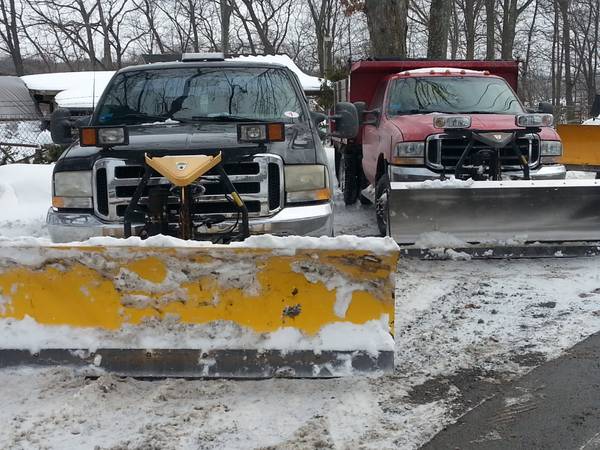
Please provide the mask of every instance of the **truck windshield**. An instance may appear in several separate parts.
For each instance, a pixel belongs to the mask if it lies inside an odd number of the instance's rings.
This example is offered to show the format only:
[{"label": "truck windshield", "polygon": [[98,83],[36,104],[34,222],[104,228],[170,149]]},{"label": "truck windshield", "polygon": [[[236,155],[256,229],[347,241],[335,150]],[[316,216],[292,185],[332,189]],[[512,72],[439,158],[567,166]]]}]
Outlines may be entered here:
[{"label": "truck windshield", "polygon": [[417,77],[394,80],[389,92],[388,114],[395,115],[440,112],[441,113],[517,114],[523,112],[522,106],[504,79],[484,77],[439,77]]},{"label": "truck windshield", "polygon": [[303,116],[303,111],[297,94],[286,72],[276,68],[194,68],[157,69],[126,72],[118,74],[108,87],[108,92],[97,112],[97,122],[102,125],[125,125],[171,121],[225,121],[229,120],[280,121],[289,121]]}]

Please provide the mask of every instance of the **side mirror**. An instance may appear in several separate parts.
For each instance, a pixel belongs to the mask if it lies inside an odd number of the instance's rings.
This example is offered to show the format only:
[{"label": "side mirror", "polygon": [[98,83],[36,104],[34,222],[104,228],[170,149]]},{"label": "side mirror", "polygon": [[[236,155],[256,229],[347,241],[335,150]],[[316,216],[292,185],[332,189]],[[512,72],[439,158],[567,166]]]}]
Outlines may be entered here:
[{"label": "side mirror", "polygon": [[52,141],[56,144],[63,145],[70,145],[73,141],[72,131],[73,123],[71,119],[70,112],[67,108],[58,108],[52,113],[50,121],[50,129]]},{"label": "side mirror", "polygon": [[314,111],[310,111],[310,116],[314,124],[318,127],[320,123],[328,119],[328,117],[326,114]]},{"label": "side mirror", "polygon": [[554,112],[554,108],[552,104],[547,102],[540,102],[538,105],[538,110],[537,112],[549,114],[553,114]]},{"label": "side mirror", "polygon": [[364,114],[367,108],[366,102],[358,101],[360,102],[354,102],[354,106],[356,107],[359,121],[359,125],[363,126],[364,117],[365,119]]},{"label": "side mirror", "polygon": [[354,104],[347,102],[340,102],[336,104],[334,115],[330,116],[330,119],[334,121],[335,126],[331,134],[335,137],[350,139],[357,136],[359,129],[359,119],[357,110]]},{"label": "side mirror", "polygon": [[368,118],[363,121],[362,125],[376,125],[379,123],[380,113],[381,115],[380,109],[372,109],[374,110],[364,111],[364,115]]}]

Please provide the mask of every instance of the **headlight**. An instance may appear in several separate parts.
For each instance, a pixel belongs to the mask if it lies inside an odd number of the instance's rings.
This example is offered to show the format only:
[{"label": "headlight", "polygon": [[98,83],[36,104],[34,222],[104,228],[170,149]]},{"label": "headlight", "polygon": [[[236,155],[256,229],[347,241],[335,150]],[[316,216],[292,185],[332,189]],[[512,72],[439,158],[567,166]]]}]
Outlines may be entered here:
[{"label": "headlight", "polygon": [[83,127],[79,129],[79,141],[81,147],[90,146],[110,147],[117,145],[127,145],[129,142],[129,138],[128,129],[125,127]]},{"label": "headlight", "polygon": [[278,122],[274,123],[265,123],[243,124],[239,124],[237,127],[238,141],[245,143],[256,143],[279,142],[285,141],[285,124]]},{"label": "headlight", "polygon": [[559,141],[541,141],[541,146],[540,151],[542,156],[562,156],[562,143]]},{"label": "headlight", "polygon": [[54,193],[52,201],[52,205],[57,208],[92,208],[92,176],[91,171],[71,171],[69,172],[58,172],[54,174]]},{"label": "headlight", "polygon": [[98,146],[108,146],[113,145],[124,144],[126,140],[126,133],[125,128],[98,128]]},{"label": "headlight", "polygon": [[285,189],[288,202],[303,202],[328,200],[331,198],[328,180],[328,172],[326,166],[322,165],[289,165],[285,167]]},{"label": "headlight", "polygon": [[435,128],[444,129],[460,129],[469,128],[471,125],[471,116],[449,115],[436,115],[433,119],[433,124]]},{"label": "headlight", "polygon": [[423,142],[404,142],[396,144],[394,156],[397,157],[409,157],[407,158],[424,157],[424,147],[425,147]]},{"label": "headlight", "polygon": [[550,114],[521,114],[516,116],[515,121],[516,125],[520,127],[549,127],[553,125],[554,121],[554,117]]},{"label": "headlight", "polygon": [[91,171],[71,171],[69,172],[58,172],[54,174],[54,195],[58,196],[79,197],[92,196],[92,175]]},{"label": "headlight", "polygon": [[423,142],[402,142],[397,144],[396,143],[392,156],[392,164],[397,165],[422,165],[423,161],[425,145]]}]

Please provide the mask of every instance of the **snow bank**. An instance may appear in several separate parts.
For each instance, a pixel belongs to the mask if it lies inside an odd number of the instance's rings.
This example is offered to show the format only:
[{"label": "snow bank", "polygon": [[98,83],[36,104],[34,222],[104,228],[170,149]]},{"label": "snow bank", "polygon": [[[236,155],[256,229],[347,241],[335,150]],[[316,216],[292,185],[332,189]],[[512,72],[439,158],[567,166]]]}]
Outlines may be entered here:
[{"label": "snow bank", "polygon": [[51,204],[51,178],[53,165],[14,164],[10,165],[0,166],[0,234],[3,238],[18,236],[45,236],[45,218],[47,211]]}]

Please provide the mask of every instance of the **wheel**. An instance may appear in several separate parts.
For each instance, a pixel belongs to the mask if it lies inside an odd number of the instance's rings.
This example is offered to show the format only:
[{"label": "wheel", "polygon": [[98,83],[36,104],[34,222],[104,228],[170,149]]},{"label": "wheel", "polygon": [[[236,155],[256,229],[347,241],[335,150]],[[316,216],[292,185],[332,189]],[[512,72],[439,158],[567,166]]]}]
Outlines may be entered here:
[{"label": "wheel", "polygon": [[375,192],[375,197],[376,201],[375,206],[376,215],[378,228],[381,236],[389,236],[389,199],[390,185],[388,175],[384,173],[377,182]]},{"label": "wheel", "polygon": [[359,194],[358,162],[357,162],[355,157],[351,154],[345,153],[341,153],[339,185],[343,192],[343,196],[345,205],[353,205],[357,201]]}]

